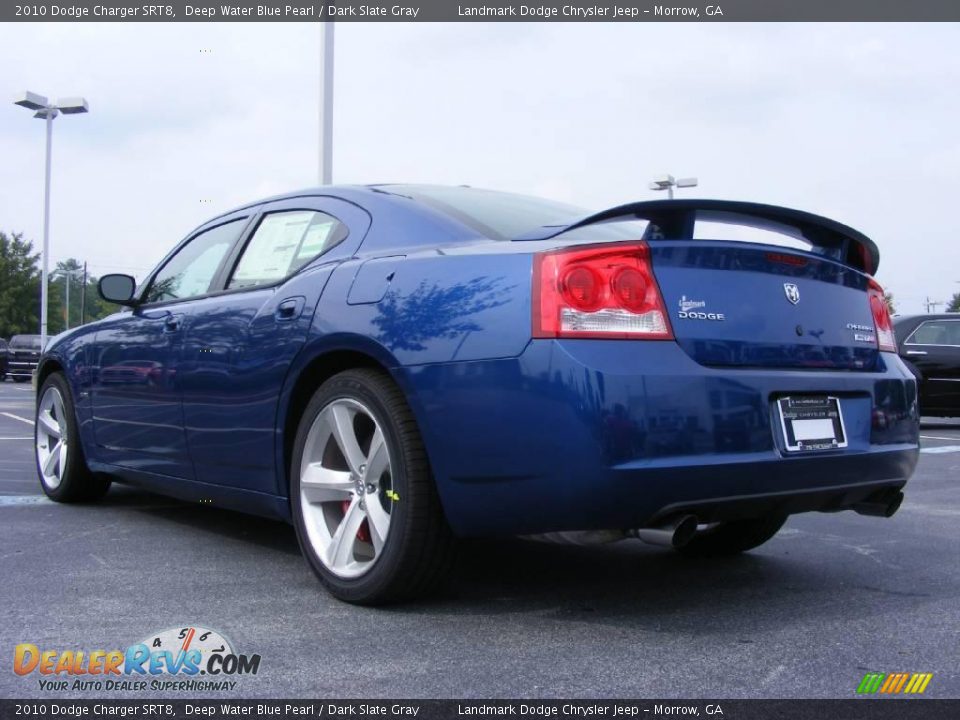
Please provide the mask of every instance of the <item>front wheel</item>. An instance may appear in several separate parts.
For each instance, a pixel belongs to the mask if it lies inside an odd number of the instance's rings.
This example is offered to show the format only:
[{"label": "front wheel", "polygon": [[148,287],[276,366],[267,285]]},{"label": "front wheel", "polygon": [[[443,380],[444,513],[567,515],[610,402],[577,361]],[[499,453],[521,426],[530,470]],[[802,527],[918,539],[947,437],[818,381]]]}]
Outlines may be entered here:
[{"label": "front wheel", "polygon": [[386,374],[372,369],[356,369],[333,376],[316,391],[301,419],[292,457],[290,490],[294,524],[303,554],[322,583],[335,597],[351,603],[374,605],[408,599],[427,592],[443,578],[453,561],[454,539],[443,514],[420,434],[402,393]]},{"label": "front wheel", "polygon": [[35,458],[41,486],[46,495],[55,501],[66,503],[96,500],[103,496],[110,487],[110,479],[90,473],[83,455],[70,388],[62,373],[52,373],[44,382],[39,393],[35,417]]},{"label": "front wheel", "polygon": [[680,553],[689,557],[719,557],[741,553],[760,546],[772,538],[781,528],[786,520],[786,516],[775,515],[759,518],[716,523],[698,531],[689,542],[677,549]]}]

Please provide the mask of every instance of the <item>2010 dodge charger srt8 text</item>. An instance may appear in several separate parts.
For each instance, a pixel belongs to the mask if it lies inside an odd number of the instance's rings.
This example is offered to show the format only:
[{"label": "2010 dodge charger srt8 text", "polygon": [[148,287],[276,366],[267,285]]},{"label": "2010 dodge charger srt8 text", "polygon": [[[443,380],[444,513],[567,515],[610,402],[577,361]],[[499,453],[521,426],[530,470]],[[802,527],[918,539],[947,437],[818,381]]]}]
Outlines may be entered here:
[{"label": "2010 dodge charger srt8 text", "polygon": [[[36,458],[43,490],[62,502],[99,498],[115,478],[183,498],[291,520],[309,565],[333,595],[352,602],[377,603],[409,598],[434,586],[452,561],[456,537],[598,531],[605,537],[636,537],[698,556],[742,552],[768,541],[793,512],[846,510],[887,517],[895,512],[918,457],[917,385],[899,357],[881,288],[872,278],[880,257],[874,242],[849,227],[808,213],[752,203],[684,199],[633,203],[596,213],[535,198],[460,187],[388,185],[322,188],[253,203],[204,224],[177,246],[137,289],[128,275],[104,276],[100,294],[127,309],[53,339],[37,374]],[[717,221],[776,231],[798,247],[698,238],[697,227]]]}]

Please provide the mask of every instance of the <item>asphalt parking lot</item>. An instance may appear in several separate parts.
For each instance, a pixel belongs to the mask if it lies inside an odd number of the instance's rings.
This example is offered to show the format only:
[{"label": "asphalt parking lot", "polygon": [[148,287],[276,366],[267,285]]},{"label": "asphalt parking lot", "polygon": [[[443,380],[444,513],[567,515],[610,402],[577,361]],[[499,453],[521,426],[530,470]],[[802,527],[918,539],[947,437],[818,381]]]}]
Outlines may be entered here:
[{"label": "asphalt parking lot", "polygon": [[773,541],[746,556],[720,561],[693,561],[635,541],[597,548],[577,548],[519,540],[468,543],[449,591],[429,602],[381,611],[340,604],[324,593],[300,558],[293,530],[286,525],[115,486],[101,504],[59,507],[40,496],[32,458],[32,395],[29,386],[0,383],[0,625],[0,697],[94,697],[99,694],[41,692],[36,677],[16,677],[9,663],[15,644],[26,642],[53,649],[123,648],[159,630],[193,623],[222,631],[239,651],[263,656],[259,674],[241,678],[232,695],[246,697],[658,697],[851,697],[865,672],[933,672],[926,697],[960,697],[960,530],[960,420],[932,420],[923,424],[924,452],[901,511],[890,521],[846,513],[796,515]]}]

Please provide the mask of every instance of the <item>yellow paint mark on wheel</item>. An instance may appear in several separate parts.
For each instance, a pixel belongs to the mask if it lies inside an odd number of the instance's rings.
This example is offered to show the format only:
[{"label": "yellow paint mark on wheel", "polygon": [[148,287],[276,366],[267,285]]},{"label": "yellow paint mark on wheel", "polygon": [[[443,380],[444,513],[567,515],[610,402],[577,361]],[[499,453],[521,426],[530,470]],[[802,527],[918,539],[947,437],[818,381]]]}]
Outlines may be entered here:
[{"label": "yellow paint mark on wheel", "polygon": [[394,502],[398,502],[400,498],[396,492],[392,490],[387,490],[385,494],[388,498]]}]

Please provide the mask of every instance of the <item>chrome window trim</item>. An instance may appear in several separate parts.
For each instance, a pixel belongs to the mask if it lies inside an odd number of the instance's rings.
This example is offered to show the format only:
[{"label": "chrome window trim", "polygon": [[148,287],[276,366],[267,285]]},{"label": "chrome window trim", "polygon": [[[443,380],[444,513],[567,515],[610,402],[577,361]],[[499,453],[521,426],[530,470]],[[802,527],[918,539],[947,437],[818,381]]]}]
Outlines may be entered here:
[{"label": "chrome window trim", "polygon": [[922,321],[911,333],[903,343],[904,346],[909,345],[913,346],[934,347],[945,347],[960,348],[960,345],[952,344],[915,343],[910,341],[921,328],[930,323],[939,322],[955,323],[960,322],[960,318],[939,318]]}]

